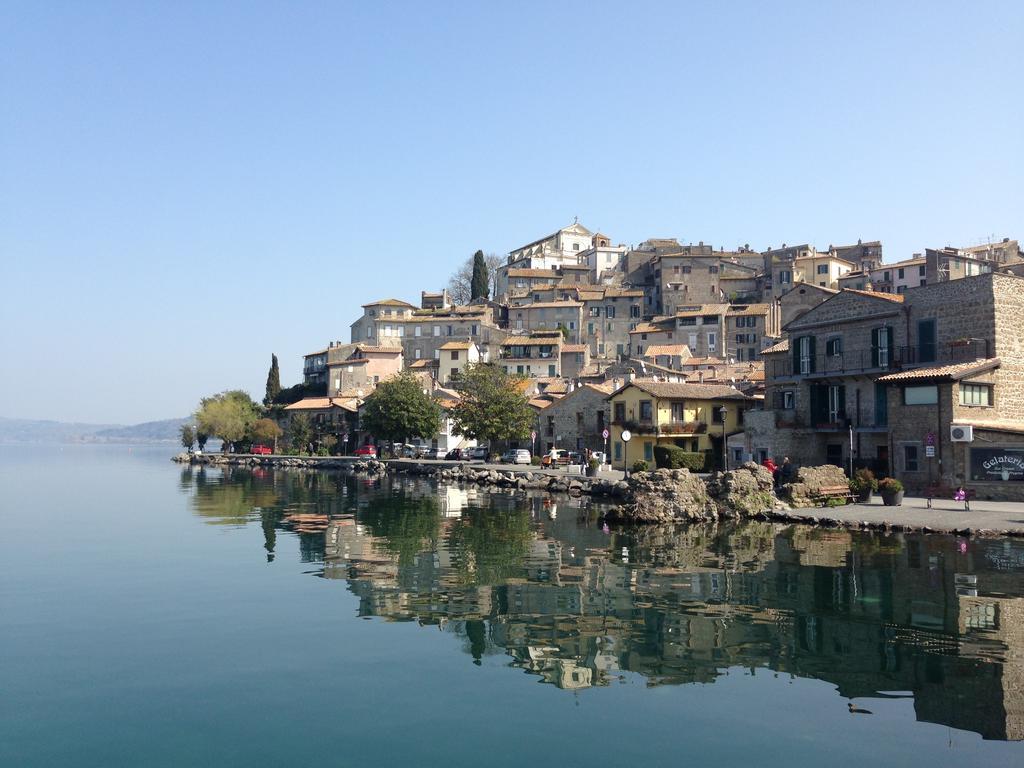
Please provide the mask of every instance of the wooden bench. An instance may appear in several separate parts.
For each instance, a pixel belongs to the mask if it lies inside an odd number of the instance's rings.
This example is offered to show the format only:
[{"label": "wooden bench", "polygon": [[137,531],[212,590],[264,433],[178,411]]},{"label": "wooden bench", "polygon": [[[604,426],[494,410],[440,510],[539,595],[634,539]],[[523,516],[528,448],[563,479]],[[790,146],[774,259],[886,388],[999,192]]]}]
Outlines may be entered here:
[{"label": "wooden bench", "polygon": [[849,485],[838,485],[836,486],[825,486],[818,489],[814,496],[815,500],[820,501],[824,507],[830,499],[844,499],[846,503],[853,501],[857,496],[850,491]]},{"label": "wooden bench", "polygon": [[[927,508],[932,508],[932,502],[933,498],[944,498],[954,500],[957,489],[942,485],[933,485],[925,488],[925,493],[927,500]],[[969,488],[965,488],[965,492],[964,507],[965,511],[970,511],[970,500],[976,497],[976,490]]]}]

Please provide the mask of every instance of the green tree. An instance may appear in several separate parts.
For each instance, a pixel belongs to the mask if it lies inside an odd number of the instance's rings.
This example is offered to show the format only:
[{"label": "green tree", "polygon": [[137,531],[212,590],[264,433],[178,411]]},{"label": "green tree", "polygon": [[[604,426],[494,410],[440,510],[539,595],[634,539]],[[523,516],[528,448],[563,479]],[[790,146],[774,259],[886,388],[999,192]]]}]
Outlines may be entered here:
[{"label": "green tree", "polygon": [[438,404],[424,392],[419,379],[409,373],[405,372],[380,384],[367,399],[361,421],[364,428],[377,438],[386,441],[404,441],[410,438],[430,439],[436,435],[440,426],[441,410]]},{"label": "green tree", "polygon": [[279,366],[276,354],[272,354],[272,361],[268,373],[266,385],[265,396],[263,403],[266,406],[270,406],[274,401],[281,389]]},{"label": "green tree", "polygon": [[259,407],[248,394],[240,390],[234,390],[221,393],[201,400],[199,409],[195,415],[198,430],[204,434],[218,437],[224,442],[224,451],[232,451],[236,442],[244,439],[249,433],[254,423],[259,417]]},{"label": "green tree", "polygon": [[187,450],[191,452],[196,441],[196,435],[194,427],[190,424],[183,424],[180,428],[180,438],[182,446]]},{"label": "green tree", "polygon": [[204,451],[207,442],[209,437],[208,433],[205,432],[197,428],[196,435],[196,439],[197,445],[200,451]]},{"label": "green tree", "polygon": [[485,299],[489,298],[489,282],[488,269],[483,252],[479,249],[474,255],[473,260],[470,291],[472,300]]},{"label": "green tree", "polygon": [[277,449],[277,440],[283,435],[283,431],[279,425],[273,420],[268,418],[262,418],[254,422],[251,431],[250,436],[253,442],[257,442],[263,444],[272,444],[275,450]]},{"label": "green tree", "polygon": [[314,429],[308,415],[301,413],[292,417],[289,423],[288,433],[289,439],[294,449],[300,452],[307,451],[311,442],[314,437]]},{"label": "green tree", "polygon": [[468,366],[454,386],[461,396],[461,400],[451,410],[455,428],[460,433],[468,438],[486,441],[523,439],[529,436],[535,417],[526,397],[517,385],[518,379],[508,374],[501,368],[489,362]]}]

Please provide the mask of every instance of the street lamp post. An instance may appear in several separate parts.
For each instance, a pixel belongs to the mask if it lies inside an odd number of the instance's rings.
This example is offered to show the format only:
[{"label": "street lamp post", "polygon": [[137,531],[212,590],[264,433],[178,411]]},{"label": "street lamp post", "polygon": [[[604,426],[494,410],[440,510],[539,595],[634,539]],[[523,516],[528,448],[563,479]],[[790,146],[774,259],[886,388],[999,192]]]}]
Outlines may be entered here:
[{"label": "street lamp post", "polygon": [[724,471],[728,472],[728,459],[727,432],[726,419],[728,411],[725,406],[721,406],[720,411],[723,427],[723,449],[722,447],[723,455],[723,467]]}]

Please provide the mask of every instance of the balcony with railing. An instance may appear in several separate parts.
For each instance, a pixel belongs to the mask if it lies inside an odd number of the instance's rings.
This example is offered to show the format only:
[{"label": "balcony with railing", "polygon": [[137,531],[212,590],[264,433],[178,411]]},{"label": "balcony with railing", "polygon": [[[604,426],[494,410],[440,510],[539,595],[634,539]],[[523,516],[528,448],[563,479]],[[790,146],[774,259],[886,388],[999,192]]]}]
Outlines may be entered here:
[{"label": "balcony with railing", "polygon": [[991,348],[989,342],[981,339],[967,339],[943,345],[924,345],[869,348],[849,350],[829,355],[826,351],[817,351],[814,355],[795,358],[793,352],[766,362],[766,375],[770,378],[800,377],[807,378],[826,378],[841,375],[852,375],[890,372],[926,366],[957,364],[991,357]]}]

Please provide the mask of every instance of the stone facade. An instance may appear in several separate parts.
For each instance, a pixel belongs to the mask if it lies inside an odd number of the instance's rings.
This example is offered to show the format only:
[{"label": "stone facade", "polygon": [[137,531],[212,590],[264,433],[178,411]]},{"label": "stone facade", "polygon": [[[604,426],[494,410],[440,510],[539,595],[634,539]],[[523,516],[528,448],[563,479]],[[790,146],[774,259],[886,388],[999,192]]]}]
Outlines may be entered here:
[{"label": "stone facade", "polygon": [[610,426],[610,406],[607,400],[609,389],[591,385],[582,385],[551,404],[539,414],[538,450],[545,453],[554,448],[577,450],[605,451],[606,442],[601,433]]},{"label": "stone facade", "polygon": [[[763,414],[748,415],[748,435],[754,457],[790,455],[797,464],[821,463],[822,458],[845,468],[852,461],[900,478],[911,491],[938,484],[950,488],[964,483],[982,498],[1024,498],[1024,337],[1019,326],[1024,314],[1024,279],[1012,275],[988,273],[964,279],[907,289],[903,297],[845,290],[786,325],[787,344],[766,355],[766,394]],[[953,441],[949,430],[955,425],[973,427],[975,442]],[[979,470],[987,457],[991,466],[1008,468],[1010,480],[1002,480],[999,471]]]}]

